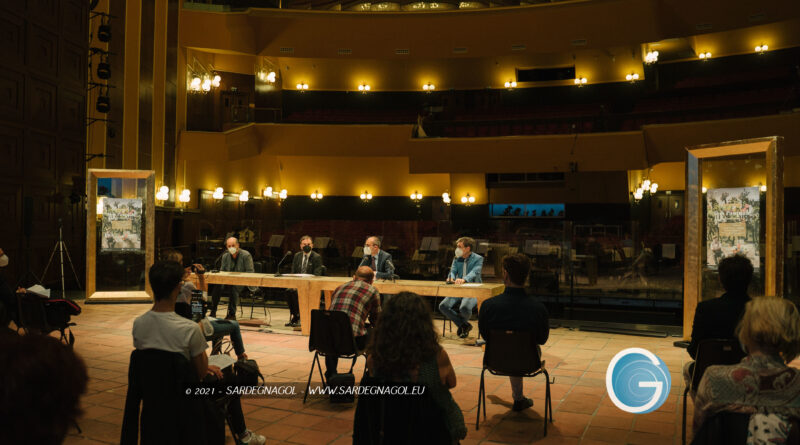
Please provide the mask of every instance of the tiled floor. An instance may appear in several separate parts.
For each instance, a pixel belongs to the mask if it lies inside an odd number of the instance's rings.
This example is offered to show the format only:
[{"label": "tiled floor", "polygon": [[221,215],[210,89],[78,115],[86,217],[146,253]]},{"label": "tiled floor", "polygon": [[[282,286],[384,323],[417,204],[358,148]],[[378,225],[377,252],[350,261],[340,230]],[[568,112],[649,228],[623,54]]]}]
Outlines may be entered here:
[{"label": "tiled floor", "polygon": [[[545,388],[542,376],[525,380],[525,393],[534,399],[534,408],[521,413],[512,412],[509,379],[487,375],[487,417],[477,432],[474,428],[482,353],[480,348],[464,345],[456,338],[446,339],[443,343],[456,369],[459,384],[451,392],[463,411],[469,432],[464,444],[516,443],[559,444],[598,444],[602,443],[655,445],[680,443],[682,379],[680,371],[688,356],[685,351],[672,346],[673,339],[650,338],[575,331],[560,328],[551,330],[550,339],[543,349],[547,367],[556,382],[551,386],[554,423],[549,426],[547,438],[542,438],[542,420]],[[149,309],[149,305],[85,305],[74,330],[76,341],[75,349],[86,361],[90,374],[89,390],[82,400],[84,415],[79,422],[83,434],[72,433],[67,440],[68,444],[118,443],[126,392],[128,359],[132,349],[131,328],[134,318]],[[303,404],[302,399],[248,398],[242,401],[248,427],[266,436],[269,443],[340,444],[350,443],[354,410],[352,405],[331,405],[327,400],[319,399]],[[605,372],[610,359],[622,349],[634,346],[647,348],[664,360],[671,372],[673,385],[667,402],[657,411],[646,415],[627,414],[614,407],[605,390]],[[276,333],[264,333],[246,327],[242,335],[250,357],[257,360],[266,379],[271,382],[297,382],[306,380],[313,354],[308,352],[307,337],[276,329]],[[282,327],[286,316],[286,310],[272,309],[273,325]],[[355,375],[363,371],[363,360],[359,360]]]}]

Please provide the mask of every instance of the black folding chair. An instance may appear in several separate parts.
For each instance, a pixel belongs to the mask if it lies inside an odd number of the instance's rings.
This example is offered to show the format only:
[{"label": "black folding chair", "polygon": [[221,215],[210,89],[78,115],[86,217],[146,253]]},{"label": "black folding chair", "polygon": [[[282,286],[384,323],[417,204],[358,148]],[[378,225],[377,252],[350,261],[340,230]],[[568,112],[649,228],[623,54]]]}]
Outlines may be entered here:
[{"label": "black folding chair", "polygon": [[682,435],[682,444],[686,444],[686,423],[687,397],[690,392],[696,392],[705,371],[709,366],[716,365],[729,365],[739,363],[746,355],[742,350],[738,340],[734,339],[707,339],[699,343],[695,361],[693,366],[691,380],[685,389],[683,396]]},{"label": "black folding chair", "polygon": [[327,385],[321,366],[319,356],[334,356],[346,359],[351,359],[353,367],[359,355],[364,355],[364,351],[360,351],[357,347],[353,333],[350,319],[347,313],[340,311],[319,310],[313,309],[311,313],[311,319],[309,343],[309,351],[315,351],[309,375],[303,403],[306,401],[315,364],[318,368],[323,385]]},{"label": "black folding chair", "polygon": [[544,374],[546,381],[545,402],[543,423],[545,437],[547,433],[548,413],[549,411],[549,422],[553,422],[550,388],[551,381],[545,366],[545,362],[541,360],[539,345],[535,342],[534,333],[529,331],[491,330],[486,344],[481,375],[476,423],[476,429],[478,431],[482,402],[484,419],[486,419],[486,395],[485,390],[484,375],[487,370],[492,374],[497,376],[534,377],[540,374]]},{"label": "black folding chair", "polygon": [[[710,417],[704,422],[699,431],[695,434],[691,443],[693,445],[715,445],[719,444],[734,445],[746,445],[748,436],[748,430],[751,414],[726,411],[722,411]],[[800,445],[800,423],[797,418],[790,418],[790,428],[785,442],[782,442],[786,445]]]},{"label": "black folding chair", "polygon": [[74,345],[74,336],[71,331],[70,327],[77,325],[73,322],[64,321],[57,324],[52,320],[48,320],[46,304],[48,300],[35,294],[23,293],[17,293],[18,315],[19,327],[23,329],[25,333],[35,333],[47,335],[55,331],[60,331],[60,340],[71,347]]}]

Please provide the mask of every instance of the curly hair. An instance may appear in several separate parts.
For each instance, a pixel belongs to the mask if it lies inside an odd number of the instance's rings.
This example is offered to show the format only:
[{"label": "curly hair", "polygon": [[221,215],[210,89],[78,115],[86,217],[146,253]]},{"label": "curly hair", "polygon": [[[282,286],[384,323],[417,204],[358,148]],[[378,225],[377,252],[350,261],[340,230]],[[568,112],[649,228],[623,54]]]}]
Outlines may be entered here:
[{"label": "curly hair", "polygon": [[401,292],[388,300],[382,310],[379,322],[371,336],[367,351],[372,360],[373,371],[377,374],[390,378],[401,378],[408,377],[409,373],[417,369],[422,362],[436,356],[440,348],[438,341],[438,336],[434,329],[431,312],[428,306],[420,296],[411,292]]}]

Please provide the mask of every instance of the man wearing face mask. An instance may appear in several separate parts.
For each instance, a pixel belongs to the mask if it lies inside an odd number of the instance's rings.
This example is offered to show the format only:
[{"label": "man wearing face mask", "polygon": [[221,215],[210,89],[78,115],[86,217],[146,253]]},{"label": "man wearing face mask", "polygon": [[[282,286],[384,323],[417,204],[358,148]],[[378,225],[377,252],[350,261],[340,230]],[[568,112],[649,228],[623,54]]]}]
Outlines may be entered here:
[{"label": "man wearing face mask", "polygon": [[[313,241],[310,236],[306,235],[300,239],[300,247],[301,251],[296,253],[293,259],[291,274],[312,274],[316,276],[322,275],[322,260],[321,255],[313,251]],[[300,318],[298,298],[296,289],[287,289],[287,302],[290,312],[290,321],[284,326],[296,328],[300,327]]]},{"label": "man wearing face mask", "polygon": [[[226,251],[222,257],[220,271],[254,273],[254,268],[253,260],[250,253],[240,248],[238,240],[232,236],[226,240]],[[219,301],[223,293],[227,294],[229,298],[226,320],[236,320],[236,307],[241,293],[245,286],[231,285],[222,285],[215,288],[212,295],[212,300],[211,317],[215,317]],[[257,287],[248,287],[251,292],[255,292]]]},{"label": "man wearing face mask", "polygon": [[[459,285],[466,283],[482,283],[481,277],[483,261],[483,257],[473,252],[475,240],[467,236],[457,239],[455,255],[447,281]],[[458,326],[458,334],[460,338],[467,338],[473,327],[469,322],[473,310],[477,305],[477,298],[469,298],[447,297],[439,305],[440,312]],[[453,307],[458,307],[458,313]]]},{"label": "man wearing face mask", "polygon": [[358,267],[365,266],[370,267],[374,272],[374,279],[391,279],[394,274],[394,266],[391,260],[391,254],[380,249],[381,241],[377,236],[369,236],[365,242],[364,249],[364,257]]}]

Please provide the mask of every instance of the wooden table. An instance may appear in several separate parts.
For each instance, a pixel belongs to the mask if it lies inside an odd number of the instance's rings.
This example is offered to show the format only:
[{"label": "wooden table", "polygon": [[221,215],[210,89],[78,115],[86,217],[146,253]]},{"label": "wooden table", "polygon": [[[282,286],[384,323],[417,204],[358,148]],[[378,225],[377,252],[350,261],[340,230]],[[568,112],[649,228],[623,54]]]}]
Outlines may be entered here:
[{"label": "wooden table", "polygon": [[[299,306],[302,324],[302,333],[308,336],[310,332],[310,315],[321,292],[325,295],[326,307],[330,306],[331,297],[334,290],[341,285],[353,279],[349,277],[318,277],[276,276],[271,274],[245,273],[235,272],[205,273],[206,283],[232,285],[284,288],[297,289]],[[484,283],[477,286],[449,285],[441,281],[401,280],[391,281],[377,280],[372,284],[381,294],[396,294],[403,291],[408,291],[427,296],[442,297],[477,298],[479,308],[483,301],[503,292],[505,286],[501,283]]]}]

